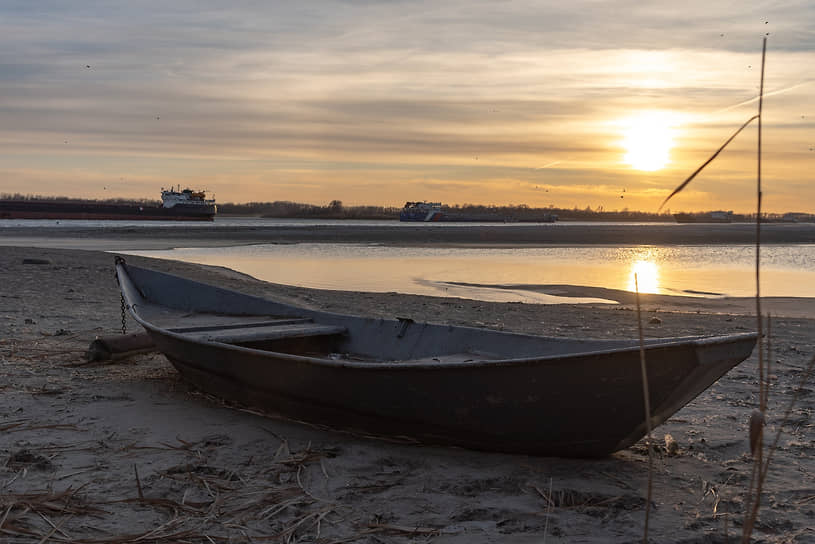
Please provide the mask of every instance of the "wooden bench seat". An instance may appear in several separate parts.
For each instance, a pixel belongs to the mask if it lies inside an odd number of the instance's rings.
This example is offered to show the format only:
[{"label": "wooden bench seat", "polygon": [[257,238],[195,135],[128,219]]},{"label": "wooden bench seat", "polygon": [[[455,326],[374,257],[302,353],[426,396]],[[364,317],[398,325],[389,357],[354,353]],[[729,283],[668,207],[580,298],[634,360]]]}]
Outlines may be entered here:
[{"label": "wooden bench seat", "polygon": [[185,327],[168,328],[169,331],[179,333],[215,331],[244,328],[251,328],[273,326],[278,326],[294,324],[313,323],[312,319],[295,317],[296,318],[284,318],[268,319],[261,321],[247,321],[243,319],[235,321]]},{"label": "wooden bench seat", "polygon": [[272,323],[256,323],[249,326],[229,325],[225,327],[208,326],[204,327],[192,327],[187,330],[173,330],[173,332],[180,333],[187,337],[199,340],[236,344],[270,341],[274,340],[336,335],[345,333],[346,329],[340,326],[316,324],[308,322],[291,322],[282,324]]}]

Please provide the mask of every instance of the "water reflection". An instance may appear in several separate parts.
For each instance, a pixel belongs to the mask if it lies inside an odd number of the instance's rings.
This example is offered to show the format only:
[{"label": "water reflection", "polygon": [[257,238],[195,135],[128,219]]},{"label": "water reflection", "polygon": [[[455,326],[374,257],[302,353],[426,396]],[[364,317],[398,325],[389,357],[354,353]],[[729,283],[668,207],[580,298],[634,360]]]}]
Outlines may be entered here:
[{"label": "water reflection", "polygon": [[644,246],[646,247],[618,248],[615,260],[621,264],[627,263],[626,268],[628,272],[625,285],[625,289],[632,292],[639,290],[640,293],[659,294],[664,294],[664,290],[660,284],[660,267],[670,260],[669,252],[665,248]]},{"label": "water reflection", "polygon": [[[755,294],[754,246],[675,246],[496,248],[399,247],[342,244],[274,244],[217,248],[192,248],[167,251],[129,251],[134,254],[229,267],[268,281],[315,288],[429,294],[486,300],[535,302],[578,301],[567,297],[543,298],[563,293],[557,288],[563,284],[600,287],[635,291],[633,273],[637,273],[640,293],[648,293],[693,296],[751,296]],[[766,296],[815,296],[815,270],[811,265],[815,257],[815,245],[768,246],[763,252],[762,293]]]},{"label": "water reflection", "polygon": [[633,262],[631,265],[631,270],[627,289],[634,292],[638,289],[640,293],[647,293],[656,294],[660,292],[659,283],[659,269],[655,261],[641,259]]}]

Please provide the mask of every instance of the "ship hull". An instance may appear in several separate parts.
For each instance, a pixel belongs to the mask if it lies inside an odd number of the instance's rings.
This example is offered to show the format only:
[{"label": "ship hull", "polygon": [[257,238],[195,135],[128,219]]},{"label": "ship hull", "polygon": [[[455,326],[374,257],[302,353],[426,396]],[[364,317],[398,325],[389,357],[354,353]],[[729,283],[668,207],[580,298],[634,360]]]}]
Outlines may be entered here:
[{"label": "ship hull", "polygon": [[438,211],[424,212],[426,211],[417,212],[404,211],[400,213],[400,221],[407,222],[429,222],[448,221],[442,212]]},{"label": "ship hull", "polygon": [[0,219],[74,219],[97,220],[144,220],[213,221],[217,211],[216,205],[191,205],[179,204],[169,208],[155,206],[111,205],[86,203],[27,201],[23,200],[17,201],[0,201]]},{"label": "ship hull", "polygon": [[[422,214],[405,212],[403,211],[400,215],[399,220],[403,222],[468,222],[491,223],[498,223],[519,222],[511,218],[494,215],[484,215],[480,216],[474,215],[449,214],[441,212],[435,212],[431,214],[423,213]],[[553,223],[557,221],[557,216],[552,215],[548,215],[523,222],[538,223]]]},{"label": "ship hull", "polygon": [[732,223],[732,213],[713,212],[711,213],[702,214],[682,213],[678,213],[674,214],[674,218],[677,223]]}]

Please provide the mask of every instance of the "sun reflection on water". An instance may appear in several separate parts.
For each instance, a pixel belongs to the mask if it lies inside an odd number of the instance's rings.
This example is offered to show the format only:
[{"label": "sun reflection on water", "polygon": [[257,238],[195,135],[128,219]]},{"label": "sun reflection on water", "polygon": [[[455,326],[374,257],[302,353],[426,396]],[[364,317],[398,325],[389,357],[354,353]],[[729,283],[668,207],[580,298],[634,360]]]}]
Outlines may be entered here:
[{"label": "sun reflection on water", "polygon": [[[263,244],[250,246],[189,248],[166,251],[124,251],[129,254],[171,259],[232,268],[266,281],[309,288],[445,296],[483,300],[551,303],[548,292],[559,296],[561,302],[578,302],[554,287],[561,285],[597,287],[635,291],[634,276],[636,272],[641,293],[711,297],[752,297],[755,293],[755,247],[750,245],[732,246],[613,246],[501,248],[393,247],[358,244],[339,245],[312,243],[308,244]],[[762,292],[769,296],[815,297],[815,244],[772,245],[765,250],[767,267],[763,274]]]},{"label": "sun reflection on water", "polygon": [[629,278],[628,291],[634,291],[639,290],[640,293],[659,293],[659,268],[654,260],[640,259],[632,262]]}]

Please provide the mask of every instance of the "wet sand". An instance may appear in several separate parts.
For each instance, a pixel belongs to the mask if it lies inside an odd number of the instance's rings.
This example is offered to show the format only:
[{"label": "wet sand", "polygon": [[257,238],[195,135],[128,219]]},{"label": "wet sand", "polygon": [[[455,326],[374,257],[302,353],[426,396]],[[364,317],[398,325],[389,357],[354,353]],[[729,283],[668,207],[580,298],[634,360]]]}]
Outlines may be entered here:
[{"label": "wet sand", "polygon": [[[82,354],[94,337],[121,331],[120,302],[110,254],[91,251],[0,246],[0,362],[3,368],[0,449],[0,533],[6,542],[38,542],[50,534],[49,541],[122,542],[121,537],[158,542],[417,542],[634,542],[642,539],[648,463],[643,443],[604,459],[587,461],[495,454],[377,440],[267,417],[240,406],[226,405],[185,385],[161,355],[145,354],[105,364],[87,365]],[[747,421],[757,397],[757,357],[755,353],[653,433],[659,443],[670,433],[680,446],[675,456],[660,448],[655,468],[650,537],[656,542],[738,542],[750,472]],[[507,304],[405,295],[314,290],[263,283],[231,270],[128,256],[128,261],[259,295],[330,311],[417,319],[567,337],[636,338],[637,322],[630,297],[618,306]],[[815,541],[815,462],[812,458],[814,396],[811,381],[799,395],[775,453],[755,535],[767,542]],[[815,350],[815,320],[779,316],[772,321],[772,382],[768,436],[773,437]],[[648,337],[730,333],[756,330],[748,308],[683,306],[687,301],[645,299],[645,333]],[[582,294],[584,287],[540,286]],[[792,298],[790,307],[807,303]]]}]

